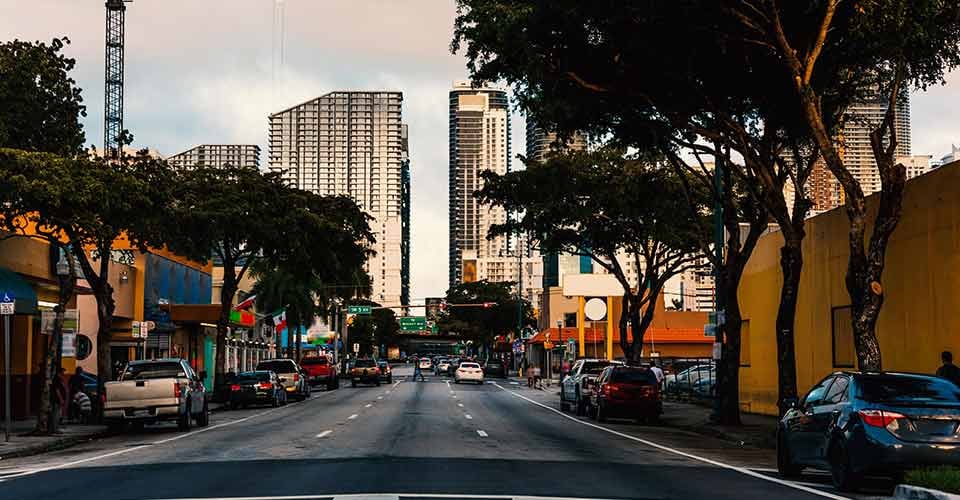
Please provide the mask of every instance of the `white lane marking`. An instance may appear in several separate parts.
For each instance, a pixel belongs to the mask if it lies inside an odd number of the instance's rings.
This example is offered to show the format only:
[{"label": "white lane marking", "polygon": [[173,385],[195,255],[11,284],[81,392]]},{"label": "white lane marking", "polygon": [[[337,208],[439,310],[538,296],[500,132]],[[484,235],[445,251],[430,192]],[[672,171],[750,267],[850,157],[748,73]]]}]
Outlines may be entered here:
[{"label": "white lane marking", "polygon": [[464,417],[469,420],[471,420],[474,418],[469,414],[464,414]]},{"label": "white lane marking", "polygon": [[383,396],[377,396],[378,401],[379,400],[382,400],[383,398]]},{"label": "white lane marking", "polygon": [[614,430],[606,427],[581,420],[566,414],[549,406],[531,399],[495,383],[494,385],[516,397],[557,414],[571,421],[655,448],[663,451],[722,468],[767,481],[835,500],[850,500],[849,498],[802,485],[789,481],[769,476],[753,471],[748,468],[740,467],[672,448],[644,439]]},{"label": "white lane marking", "polygon": [[449,389],[450,387],[450,382],[449,380],[445,380],[445,382],[448,387]]},{"label": "white lane marking", "polygon": [[358,416],[358,414],[353,414],[348,417],[348,420],[352,420],[357,418]]},{"label": "white lane marking", "polygon": [[405,379],[402,378],[396,382],[391,387],[395,389],[399,384],[405,380]]},{"label": "white lane marking", "polygon": [[[95,461],[114,456],[125,454],[155,445],[159,445],[194,436],[198,434],[233,425],[269,414],[274,412],[297,407],[299,405],[289,405],[267,410],[238,419],[229,421],[184,433],[178,435],[170,438],[156,441],[143,445],[121,449],[106,453],[81,459],[40,467],[4,477],[4,481],[47,471],[65,468],[84,463]],[[307,401],[320,401],[319,397]],[[325,392],[317,395],[332,394],[332,393]]]},{"label": "white lane marking", "polygon": [[317,438],[322,438],[327,436],[331,434],[332,432],[332,430],[326,430],[316,435]]},{"label": "white lane marking", "polygon": [[390,394],[391,392],[392,391],[388,390],[384,393],[386,394]]},{"label": "white lane marking", "polygon": [[366,403],[365,408],[369,408],[373,405],[371,404],[367,404]]},{"label": "white lane marking", "polygon": [[508,383],[511,385],[519,385],[519,382],[512,381]]},{"label": "white lane marking", "polygon": [[459,408],[460,407],[464,407],[465,406],[461,403],[458,403]]},{"label": "white lane marking", "polygon": [[485,431],[481,430],[477,430],[478,435],[481,437],[488,437],[488,435]]}]

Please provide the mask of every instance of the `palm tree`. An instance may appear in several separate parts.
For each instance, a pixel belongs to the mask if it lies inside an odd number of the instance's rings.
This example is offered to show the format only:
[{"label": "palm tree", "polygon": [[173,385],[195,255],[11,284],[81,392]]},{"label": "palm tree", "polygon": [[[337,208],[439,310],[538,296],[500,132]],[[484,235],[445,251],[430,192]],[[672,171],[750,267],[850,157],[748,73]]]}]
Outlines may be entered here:
[{"label": "palm tree", "polygon": [[311,325],[315,316],[324,312],[326,308],[322,308],[317,299],[322,285],[316,278],[309,275],[297,274],[281,267],[254,266],[251,270],[253,277],[258,281],[254,287],[259,308],[264,311],[274,311],[285,309],[289,332],[296,332],[291,341],[295,343],[295,349],[293,353],[287,352],[288,358],[292,353],[295,360],[300,360],[301,351],[301,327]]}]

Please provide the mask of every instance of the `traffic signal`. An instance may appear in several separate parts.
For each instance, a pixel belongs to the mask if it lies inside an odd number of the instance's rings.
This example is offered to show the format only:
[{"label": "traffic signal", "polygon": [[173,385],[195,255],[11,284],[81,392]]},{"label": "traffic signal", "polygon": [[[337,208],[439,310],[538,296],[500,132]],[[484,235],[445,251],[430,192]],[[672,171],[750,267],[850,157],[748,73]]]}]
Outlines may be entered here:
[{"label": "traffic signal", "polygon": [[352,314],[348,314],[347,317],[346,322],[348,326],[352,326],[354,322],[356,315]]}]

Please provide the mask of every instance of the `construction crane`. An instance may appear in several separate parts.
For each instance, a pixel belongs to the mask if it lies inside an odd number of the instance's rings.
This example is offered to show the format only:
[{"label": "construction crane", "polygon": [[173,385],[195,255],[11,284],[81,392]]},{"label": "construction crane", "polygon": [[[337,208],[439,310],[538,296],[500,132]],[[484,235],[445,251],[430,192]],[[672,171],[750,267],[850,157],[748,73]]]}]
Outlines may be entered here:
[{"label": "construction crane", "polygon": [[124,18],[126,8],[125,4],[133,0],[106,0],[105,73],[105,101],[104,124],[104,155],[108,158],[118,158],[121,150],[120,137],[123,128],[123,96],[124,74]]}]

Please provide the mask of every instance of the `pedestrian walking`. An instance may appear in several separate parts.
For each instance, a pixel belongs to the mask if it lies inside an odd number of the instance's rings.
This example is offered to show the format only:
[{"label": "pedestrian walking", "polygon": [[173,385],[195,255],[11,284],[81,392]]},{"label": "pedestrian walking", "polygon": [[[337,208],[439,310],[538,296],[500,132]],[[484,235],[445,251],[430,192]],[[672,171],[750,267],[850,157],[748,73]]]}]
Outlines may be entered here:
[{"label": "pedestrian walking", "polygon": [[419,360],[414,360],[414,373],[413,380],[416,381],[418,376],[420,377],[420,380],[425,382],[425,379],[421,370]]},{"label": "pedestrian walking", "polygon": [[954,383],[955,385],[960,386],[960,367],[957,367],[953,362],[953,356],[951,351],[943,351],[941,354],[941,358],[943,365],[937,370],[936,375],[940,377],[948,380]]},{"label": "pedestrian walking", "polygon": [[92,414],[92,403],[89,397],[84,392],[80,391],[74,394],[71,406],[74,420],[81,424],[85,424],[89,423],[91,412]]},{"label": "pedestrian walking", "polygon": [[657,380],[658,385],[663,383],[664,377],[664,373],[662,369],[655,364],[651,364],[650,369],[654,374]]}]

